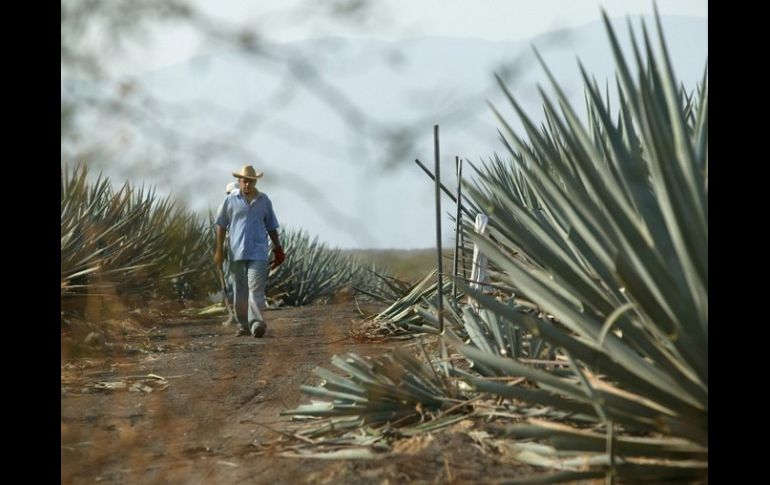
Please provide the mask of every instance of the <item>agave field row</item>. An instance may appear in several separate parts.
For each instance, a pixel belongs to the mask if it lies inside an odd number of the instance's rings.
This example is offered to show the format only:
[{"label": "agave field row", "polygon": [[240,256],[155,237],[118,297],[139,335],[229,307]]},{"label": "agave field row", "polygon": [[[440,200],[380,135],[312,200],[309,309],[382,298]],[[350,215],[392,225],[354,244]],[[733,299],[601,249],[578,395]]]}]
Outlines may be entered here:
[{"label": "agave field row", "polygon": [[[214,233],[212,216],[204,217],[175,206],[169,197],[159,198],[153,189],[137,188],[127,182],[115,190],[109,179],[99,176],[93,181],[89,179],[87,165],[73,167],[62,166],[61,209],[61,286],[62,308],[67,313],[82,314],[88,300],[95,298],[114,298],[126,302],[152,298],[163,298],[183,301],[198,300],[221,289],[213,261]],[[269,274],[267,297],[287,305],[305,305],[329,298],[344,288],[357,289],[376,295],[391,294],[382,276],[388,271],[329,247],[303,231],[291,229],[281,231],[282,241],[288,257],[284,263]]]}]

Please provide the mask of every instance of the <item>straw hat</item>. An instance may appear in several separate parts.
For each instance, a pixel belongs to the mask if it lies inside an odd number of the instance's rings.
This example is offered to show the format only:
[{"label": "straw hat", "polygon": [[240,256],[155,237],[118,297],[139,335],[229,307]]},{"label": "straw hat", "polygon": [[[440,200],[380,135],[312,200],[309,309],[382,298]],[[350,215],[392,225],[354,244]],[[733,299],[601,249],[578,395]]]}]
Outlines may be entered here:
[{"label": "straw hat", "polygon": [[259,178],[263,176],[263,172],[256,172],[253,166],[249,165],[244,165],[239,172],[233,172],[232,175],[239,178],[243,178],[256,181]]}]

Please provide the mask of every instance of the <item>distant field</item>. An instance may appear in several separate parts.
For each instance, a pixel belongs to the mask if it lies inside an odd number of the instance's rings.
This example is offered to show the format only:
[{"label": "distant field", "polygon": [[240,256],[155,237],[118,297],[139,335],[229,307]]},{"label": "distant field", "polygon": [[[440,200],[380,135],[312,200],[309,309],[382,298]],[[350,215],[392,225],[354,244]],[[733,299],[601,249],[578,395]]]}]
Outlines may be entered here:
[{"label": "distant field", "polygon": [[[406,281],[414,282],[424,276],[436,267],[436,250],[433,248],[404,250],[398,249],[350,249],[342,250],[343,253],[351,255],[367,263],[374,263],[379,267],[385,268],[390,276]],[[451,270],[453,252],[444,250],[444,271]]]}]

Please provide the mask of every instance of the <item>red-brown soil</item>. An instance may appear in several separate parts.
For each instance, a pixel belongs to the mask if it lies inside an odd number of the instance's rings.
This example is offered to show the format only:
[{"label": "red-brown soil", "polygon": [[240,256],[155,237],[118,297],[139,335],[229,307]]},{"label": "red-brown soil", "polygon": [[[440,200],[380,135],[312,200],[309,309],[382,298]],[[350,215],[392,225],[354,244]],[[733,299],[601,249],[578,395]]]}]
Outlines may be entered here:
[{"label": "red-brown soil", "polygon": [[364,312],[372,313],[379,308],[349,302],[267,311],[268,333],[261,339],[234,336],[234,328],[221,326],[222,315],[180,318],[136,310],[129,319],[108,321],[100,327],[106,337],[83,345],[85,330],[63,329],[61,372],[61,483],[183,483],[187,484],[282,483],[494,483],[532,470],[502,462],[497,453],[473,440],[468,432],[480,424],[467,419],[439,433],[417,436],[394,443],[391,450],[374,460],[331,460],[278,457],[268,445],[281,439],[280,429],[289,420],[279,412],[310,401],[300,390],[300,384],[319,384],[312,368],[320,366],[332,369],[331,356],[348,352],[374,356],[404,343],[370,344],[355,343],[348,334]]}]

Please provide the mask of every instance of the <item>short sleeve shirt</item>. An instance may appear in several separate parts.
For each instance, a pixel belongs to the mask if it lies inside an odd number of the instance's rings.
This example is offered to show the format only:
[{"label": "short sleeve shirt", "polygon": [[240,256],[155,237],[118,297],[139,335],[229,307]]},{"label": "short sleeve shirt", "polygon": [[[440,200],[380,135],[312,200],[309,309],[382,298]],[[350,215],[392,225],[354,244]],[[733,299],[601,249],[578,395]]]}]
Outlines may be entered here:
[{"label": "short sleeve shirt", "polygon": [[268,261],[268,236],[267,231],[276,230],[279,226],[277,218],[273,210],[272,203],[267,195],[260,192],[249,204],[244,196],[239,192],[233,192],[225,198],[216,215],[215,224],[229,231],[229,244],[232,261],[247,260]]}]

